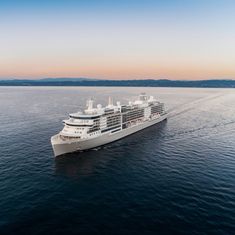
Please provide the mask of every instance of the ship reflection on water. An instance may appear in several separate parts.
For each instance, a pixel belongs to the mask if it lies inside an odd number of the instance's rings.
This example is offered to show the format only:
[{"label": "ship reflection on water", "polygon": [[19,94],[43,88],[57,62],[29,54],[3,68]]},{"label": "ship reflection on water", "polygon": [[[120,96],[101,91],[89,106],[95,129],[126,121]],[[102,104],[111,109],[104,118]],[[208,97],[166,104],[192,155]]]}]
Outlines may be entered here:
[{"label": "ship reflection on water", "polygon": [[56,158],[55,161],[55,170],[57,175],[65,175],[72,178],[77,179],[81,177],[89,176],[94,175],[96,167],[100,164],[101,160],[103,165],[104,164],[110,159],[105,159],[104,157],[106,156],[102,151],[101,149],[97,150],[91,150],[83,152],[72,153],[61,156]]}]

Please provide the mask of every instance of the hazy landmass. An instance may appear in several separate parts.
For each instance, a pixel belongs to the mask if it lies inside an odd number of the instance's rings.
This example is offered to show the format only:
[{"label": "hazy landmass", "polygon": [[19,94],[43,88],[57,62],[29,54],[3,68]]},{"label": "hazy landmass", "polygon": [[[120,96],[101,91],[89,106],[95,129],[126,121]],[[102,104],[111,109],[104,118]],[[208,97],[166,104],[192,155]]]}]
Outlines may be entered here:
[{"label": "hazy landmass", "polygon": [[101,80],[89,78],[45,78],[38,80],[21,80],[17,79],[9,80],[0,80],[0,86],[119,86],[142,87],[199,87],[204,88],[202,87],[209,88],[235,88],[235,80],[219,80],[215,79],[209,80],[174,80],[162,79],[156,80],[152,79],[134,80]]}]

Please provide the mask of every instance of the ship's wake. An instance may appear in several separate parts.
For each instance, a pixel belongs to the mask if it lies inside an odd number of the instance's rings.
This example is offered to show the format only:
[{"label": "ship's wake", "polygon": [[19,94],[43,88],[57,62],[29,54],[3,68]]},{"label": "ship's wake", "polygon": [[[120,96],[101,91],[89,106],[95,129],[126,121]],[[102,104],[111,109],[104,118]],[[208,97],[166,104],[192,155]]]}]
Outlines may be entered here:
[{"label": "ship's wake", "polygon": [[217,94],[201,98],[193,101],[178,105],[177,106],[172,108],[168,110],[168,117],[171,118],[179,115],[184,114],[184,113],[194,109],[195,107],[196,106],[203,103],[214,100],[215,99],[219,98],[225,95],[224,93],[217,93]]},{"label": "ship's wake", "polygon": [[[178,132],[168,135],[164,136],[164,133],[163,135],[163,139],[167,140],[168,143],[173,141],[177,141],[182,140],[188,138],[206,138],[219,136],[221,135],[226,136],[232,134],[234,134],[235,130],[235,118],[231,116],[232,117],[226,118],[219,118],[216,123],[214,123],[208,120],[208,122],[204,122],[204,125],[202,125],[196,128],[191,128],[180,131],[176,131]],[[202,104],[207,105],[208,102],[213,101],[217,99],[227,95],[223,92],[224,93],[219,93],[198,99],[191,102],[180,105],[169,110],[168,111],[168,116],[170,119],[186,113],[192,110],[196,110],[197,106]],[[183,116],[181,121],[185,120],[184,119]]]}]

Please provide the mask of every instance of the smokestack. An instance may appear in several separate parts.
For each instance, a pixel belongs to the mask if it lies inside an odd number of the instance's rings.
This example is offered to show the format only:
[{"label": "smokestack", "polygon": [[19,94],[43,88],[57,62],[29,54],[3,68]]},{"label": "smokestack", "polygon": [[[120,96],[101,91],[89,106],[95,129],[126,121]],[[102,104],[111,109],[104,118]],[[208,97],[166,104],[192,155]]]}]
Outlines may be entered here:
[{"label": "smokestack", "polygon": [[113,106],[113,99],[110,97],[109,96],[108,102],[108,106]]},{"label": "smokestack", "polygon": [[89,99],[87,102],[87,108],[88,110],[92,110],[93,108],[93,103],[94,103],[93,99]]}]

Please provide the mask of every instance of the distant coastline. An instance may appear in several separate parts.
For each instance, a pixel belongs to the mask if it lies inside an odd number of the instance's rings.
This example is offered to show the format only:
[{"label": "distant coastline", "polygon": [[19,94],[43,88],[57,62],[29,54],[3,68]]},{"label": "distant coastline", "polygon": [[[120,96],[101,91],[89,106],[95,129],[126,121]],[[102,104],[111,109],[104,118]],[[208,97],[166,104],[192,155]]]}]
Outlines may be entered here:
[{"label": "distant coastline", "polygon": [[103,80],[84,78],[44,78],[46,79],[34,80],[22,80],[18,79],[8,80],[0,80],[0,86],[112,86],[135,87],[184,87],[207,88],[235,88],[235,80],[224,80],[222,79],[218,80],[214,79],[210,80],[173,80],[163,79],[155,80],[151,79],[135,80]]}]

